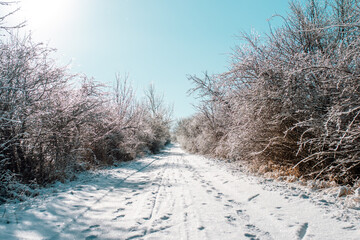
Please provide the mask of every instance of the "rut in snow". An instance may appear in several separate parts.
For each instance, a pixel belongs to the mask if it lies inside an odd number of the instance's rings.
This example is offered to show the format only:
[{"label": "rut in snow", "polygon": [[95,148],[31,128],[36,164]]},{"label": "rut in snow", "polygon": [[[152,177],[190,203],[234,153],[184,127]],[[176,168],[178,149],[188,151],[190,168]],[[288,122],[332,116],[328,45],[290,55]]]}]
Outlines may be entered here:
[{"label": "rut in snow", "polygon": [[260,181],[243,173],[232,174],[232,170],[216,161],[183,152],[180,148],[173,146],[161,154],[122,164],[121,166],[102,171],[71,183],[61,191],[49,191],[47,200],[36,201],[26,208],[15,205],[8,205],[7,209],[17,209],[17,223],[9,218],[10,224],[0,223],[0,239],[153,239],[327,239],[331,238],[356,239],[359,235],[358,218],[344,220],[334,217],[334,213],[343,214],[339,209],[333,208],[335,206],[317,204],[311,197],[303,198],[304,194],[294,193],[291,189],[279,186],[269,181]]}]

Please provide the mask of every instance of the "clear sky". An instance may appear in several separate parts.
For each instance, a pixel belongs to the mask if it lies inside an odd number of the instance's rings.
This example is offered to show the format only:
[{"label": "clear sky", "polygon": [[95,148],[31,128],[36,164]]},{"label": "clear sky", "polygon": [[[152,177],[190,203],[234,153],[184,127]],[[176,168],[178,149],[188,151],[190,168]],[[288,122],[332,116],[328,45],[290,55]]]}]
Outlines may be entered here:
[{"label": "clear sky", "polygon": [[192,86],[185,76],[194,74],[201,76],[203,72],[214,73],[226,72],[230,57],[231,50],[239,41],[236,36],[242,31],[248,32],[254,30],[260,33],[266,33],[268,29],[268,19],[275,13],[285,15],[288,10],[288,0],[282,0],[23,0],[19,5],[23,7],[17,14],[18,18],[27,20],[27,30],[31,30],[35,40],[46,42],[50,46],[58,49],[58,58],[61,63],[71,63],[71,71],[84,73],[100,82],[111,83],[114,79],[115,73],[128,74],[140,97],[147,85],[153,83],[159,93],[163,93],[167,102],[174,105],[174,118],[186,117],[195,112],[191,104],[195,102],[193,98],[187,96],[187,90]]}]

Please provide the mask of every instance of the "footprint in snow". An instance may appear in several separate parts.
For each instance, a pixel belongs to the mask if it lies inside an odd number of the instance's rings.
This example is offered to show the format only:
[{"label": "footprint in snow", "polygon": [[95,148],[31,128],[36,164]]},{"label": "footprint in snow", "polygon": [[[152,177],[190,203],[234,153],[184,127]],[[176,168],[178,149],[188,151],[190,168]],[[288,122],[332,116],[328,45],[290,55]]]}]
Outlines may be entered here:
[{"label": "footprint in snow", "polygon": [[245,233],[244,236],[251,239],[255,239],[253,240],[257,239],[256,236],[256,235],[248,233]]},{"label": "footprint in snow", "polygon": [[240,210],[236,210],[237,215],[239,215],[243,214],[243,210],[239,209]]},{"label": "footprint in snow", "polygon": [[159,219],[163,220],[168,220],[169,218],[169,216],[164,216]]},{"label": "footprint in snow", "polygon": [[228,199],[228,202],[239,206],[243,205],[243,204],[234,200],[230,199],[229,201]]},{"label": "footprint in snow", "polygon": [[116,213],[117,213],[121,211],[125,210],[125,208],[119,208],[115,211],[113,212]]},{"label": "footprint in snow", "polygon": [[218,193],[215,197],[215,198],[220,199],[222,198],[223,194],[222,193]]},{"label": "footprint in snow", "polygon": [[99,225],[93,225],[88,228],[82,231],[82,233],[90,232],[93,228],[97,228],[101,226]]},{"label": "footprint in snow", "polygon": [[91,235],[87,237],[86,236],[85,240],[90,240],[99,238],[95,235]]},{"label": "footprint in snow", "polygon": [[246,221],[249,221],[250,219],[249,215],[246,214],[244,210],[238,209],[240,210],[236,210],[236,214],[242,219]]},{"label": "footprint in snow", "polygon": [[355,225],[350,225],[352,226],[343,227],[343,229],[352,230],[356,230],[356,229]]},{"label": "footprint in snow", "polygon": [[130,201],[125,204],[127,205],[131,205],[133,202]]},{"label": "footprint in snow", "polygon": [[226,216],[225,217],[228,223],[233,225],[232,221],[233,222],[236,221],[236,218],[230,215]]},{"label": "footprint in snow", "polygon": [[115,221],[119,219],[120,218],[124,218],[125,216],[123,213],[122,215],[117,216],[111,220],[114,221]]}]

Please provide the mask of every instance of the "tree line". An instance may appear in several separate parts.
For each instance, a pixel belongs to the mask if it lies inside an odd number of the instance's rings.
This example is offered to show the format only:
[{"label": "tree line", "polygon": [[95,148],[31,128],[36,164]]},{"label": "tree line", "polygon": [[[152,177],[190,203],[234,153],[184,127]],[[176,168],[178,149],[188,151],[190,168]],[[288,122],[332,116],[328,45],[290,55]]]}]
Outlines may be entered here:
[{"label": "tree line", "polygon": [[[150,86],[145,93],[145,99],[139,101],[135,95],[127,76],[116,75],[114,87],[105,86],[84,75],[70,73],[67,67],[59,66],[51,56],[54,50],[41,43],[34,42],[30,36],[21,37],[11,33],[11,29],[3,25],[5,17],[0,19],[0,27],[5,36],[0,40],[0,203],[10,198],[16,198],[21,199],[32,191],[25,190],[57,181],[63,181],[74,178],[78,172],[133,159],[139,156],[150,153],[156,153],[170,141],[170,132],[171,112],[162,99],[155,91],[154,87]],[[0,6],[9,4],[4,2]]]},{"label": "tree line", "polygon": [[254,33],[240,33],[241,43],[233,51],[229,71],[216,75],[200,77],[189,75],[194,87],[189,91],[200,99],[197,112],[194,116],[178,121],[175,131],[178,142],[189,151],[236,161],[240,160],[248,162],[253,168],[269,171],[283,169],[284,174],[289,174],[309,179],[319,179],[346,184],[355,184],[360,178],[360,12],[359,0],[309,0],[303,5],[295,1],[289,3],[290,11],[287,16],[274,16],[282,19],[283,24],[277,28],[270,27],[269,33],[264,36]]}]

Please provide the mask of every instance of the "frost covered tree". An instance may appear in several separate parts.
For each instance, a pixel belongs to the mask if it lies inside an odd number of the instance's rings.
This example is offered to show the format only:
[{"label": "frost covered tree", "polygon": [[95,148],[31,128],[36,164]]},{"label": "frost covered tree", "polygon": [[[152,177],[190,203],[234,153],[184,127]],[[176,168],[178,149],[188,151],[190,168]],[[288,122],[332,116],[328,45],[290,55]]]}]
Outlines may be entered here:
[{"label": "frost covered tree", "polygon": [[169,143],[171,138],[170,131],[172,115],[172,107],[166,105],[164,101],[164,97],[162,95],[158,95],[155,90],[154,86],[151,84],[145,91],[145,100],[144,104],[148,110],[146,112],[146,119],[145,121],[148,129],[149,129],[147,137],[148,137],[148,146],[151,152],[157,152],[164,146]]},{"label": "frost covered tree", "polygon": [[3,31],[9,31],[11,30],[20,28],[24,26],[26,22],[22,22],[14,25],[9,25],[6,21],[8,18],[17,12],[18,12],[20,8],[15,8],[15,9],[12,7],[16,6],[17,2],[13,1],[0,1],[0,30]]},{"label": "frost covered tree", "polygon": [[[195,141],[197,146],[213,146],[207,149],[197,149],[201,152],[235,160],[240,159],[252,162],[254,166],[265,165],[274,168],[286,168],[288,172],[310,178],[319,178],[346,183],[355,183],[360,176],[359,139],[359,91],[360,87],[358,79],[359,71],[358,55],[360,51],[358,26],[360,22],[359,0],[340,0],[326,1],[308,0],[304,6],[295,1],[290,3],[291,14],[281,18],[285,21],[282,26],[271,30],[269,34],[264,37],[254,34],[242,33],[240,37],[247,44],[239,46],[234,49],[230,70],[222,74],[200,78],[193,76],[189,78],[194,84],[193,92],[202,99],[197,116],[180,123],[188,126],[193,124],[203,130],[194,132],[195,136],[187,135],[179,132],[184,141]],[[195,120],[202,117],[202,121]]]},{"label": "frost covered tree", "polygon": [[76,74],[70,74],[66,67],[59,67],[50,56],[53,50],[42,44],[34,43],[29,36],[22,38],[12,35],[7,41],[0,44],[0,191],[2,197],[18,197],[27,192],[18,184],[42,185],[75,177],[77,172],[104,165],[110,165],[116,162],[130,160],[141,154],[159,151],[169,139],[170,117],[156,97],[152,88],[151,96],[155,103],[160,105],[150,111],[148,103],[141,103],[136,100],[135,94],[126,77],[122,78],[117,74],[114,90],[110,91],[104,86],[85,76]]}]

